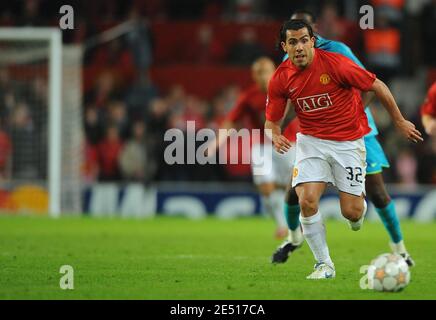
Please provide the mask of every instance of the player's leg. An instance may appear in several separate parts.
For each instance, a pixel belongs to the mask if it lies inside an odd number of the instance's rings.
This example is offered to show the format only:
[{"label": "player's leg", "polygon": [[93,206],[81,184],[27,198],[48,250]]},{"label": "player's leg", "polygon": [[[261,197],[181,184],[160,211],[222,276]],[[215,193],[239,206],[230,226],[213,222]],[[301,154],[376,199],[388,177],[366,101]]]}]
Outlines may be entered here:
[{"label": "player's leg", "polygon": [[296,154],[296,147],[289,149],[285,154],[280,154],[274,151],[273,154],[273,168],[275,176],[276,186],[282,190],[286,190],[283,195],[281,204],[288,227],[289,230],[288,239],[295,244],[301,244],[303,240],[301,232],[299,225],[299,211],[298,199],[295,193],[295,197],[297,202],[295,208],[289,208],[286,204],[283,208],[283,201],[288,195],[288,191],[291,187],[292,171],[295,160]]},{"label": "player's leg", "polygon": [[393,252],[402,255],[405,259],[409,266],[414,266],[415,264],[409,253],[407,251],[404,242],[401,230],[399,218],[397,216],[394,202],[390,197],[386,190],[382,174],[380,172],[375,174],[367,175],[366,180],[368,197],[373,203],[391,239],[390,245]]},{"label": "player's leg", "polygon": [[390,237],[390,245],[393,252],[403,255],[410,267],[415,263],[408,253],[405,246],[399,220],[397,215],[394,201],[390,197],[386,189],[382,173],[383,169],[391,167],[380,144],[375,136],[371,136],[369,137],[365,137],[365,144],[367,152],[367,167],[366,186],[368,197],[373,203]]},{"label": "player's leg", "polygon": [[366,150],[363,138],[353,141],[347,141],[339,143],[335,143],[330,153],[331,157],[331,163],[335,184],[339,191],[340,205],[342,215],[347,219],[352,230],[356,231],[360,229],[363,223],[367,208],[367,204],[365,198],[366,155]]},{"label": "player's leg", "polygon": [[321,214],[319,210],[319,200],[325,189],[327,184],[333,182],[333,174],[330,165],[327,160],[327,150],[325,147],[326,141],[299,133],[297,135],[296,154],[296,158],[293,171],[292,185],[296,190],[301,210],[300,219],[303,234],[316,260],[315,269],[307,278],[310,279],[323,279],[335,277],[335,272],[334,265],[330,257],[329,251],[326,240],[326,233]]},{"label": "player's leg", "polygon": [[286,222],[282,213],[282,203],[284,195],[283,191],[277,188],[274,182],[264,182],[256,185],[260,194],[263,207],[266,213],[273,218],[276,224],[276,230],[275,234],[276,238],[281,239],[287,236],[288,231],[287,230]]},{"label": "player's leg", "polygon": [[[285,219],[282,212],[282,206],[284,195],[284,191],[276,188],[274,166],[273,159],[265,155],[273,154],[272,146],[269,144],[256,144],[252,146],[251,162],[253,174],[253,180],[260,194],[262,205],[266,214],[272,217],[276,224],[276,229],[275,236],[280,239],[287,235],[287,228]],[[263,165],[255,169],[254,165],[263,163]],[[271,150],[266,150],[266,148],[271,148]]]},{"label": "player's leg", "polygon": [[298,197],[295,188],[293,188],[291,183],[287,186],[285,198],[284,211],[289,231],[288,240],[295,244],[302,242],[300,223],[299,219],[300,213],[300,207]]},{"label": "player's leg", "polygon": [[324,182],[308,182],[296,186],[296,190],[299,200],[301,211],[300,220],[302,227],[304,236],[313,254],[316,261],[314,272],[306,278],[310,279],[323,279],[335,277],[335,272],[334,265],[331,259],[326,239],[326,231],[319,208],[319,200],[325,189],[327,184]]},{"label": "player's leg", "polygon": [[287,187],[286,192],[284,208],[285,217],[287,222],[288,228],[288,238],[276,249],[271,258],[271,263],[283,263],[287,261],[291,253],[297,249],[300,248],[304,240],[301,229],[300,222],[300,207],[298,201],[298,197],[295,189],[291,186],[290,182]]},{"label": "player's leg", "polygon": [[355,231],[359,230],[362,226],[367,209],[367,205],[363,193],[359,196],[345,192],[339,191],[339,195],[341,211],[342,215],[347,219],[348,219],[351,229]]}]

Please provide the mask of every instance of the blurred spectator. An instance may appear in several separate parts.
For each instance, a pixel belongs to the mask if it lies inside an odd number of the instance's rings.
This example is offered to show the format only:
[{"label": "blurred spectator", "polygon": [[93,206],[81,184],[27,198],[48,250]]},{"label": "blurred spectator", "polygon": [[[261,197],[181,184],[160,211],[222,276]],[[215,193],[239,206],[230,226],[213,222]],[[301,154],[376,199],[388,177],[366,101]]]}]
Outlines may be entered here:
[{"label": "blurred spectator", "polygon": [[400,58],[400,48],[401,44],[400,37],[400,32],[395,28],[391,27],[388,18],[381,13],[376,13],[375,29],[369,29],[364,31],[364,44],[366,55],[367,66],[369,70],[373,72],[384,82],[388,83],[393,76],[397,73],[400,66],[401,59]]},{"label": "blurred spectator", "polygon": [[31,86],[26,94],[26,98],[29,105],[30,109],[31,116],[38,131],[46,130],[48,113],[48,89],[46,80],[40,77],[37,77],[32,81]]},{"label": "blurred spectator", "polygon": [[116,89],[115,79],[112,73],[108,72],[105,72],[100,74],[97,78],[96,82],[92,90],[86,94],[85,99],[85,104],[91,104],[95,106],[100,109],[105,109],[109,101],[120,98],[120,92]]},{"label": "blurred spectator", "polygon": [[403,149],[400,153],[396,159],[396,166],[397,174],[399,179],[398,183],[408,186],[415,186],[417,183],[416,175],[417,173],[417,161],[412,151],[407,149]]},{"label": "blurred spectator", "polygon": [[206,125],[206,120],[207,116],[208,106],[206,102],[194,96],[188,96],[186,101],[186,105],[185,112],[183,116],[183,122],[185,123],[188,121],[194,121],[196,130],[203,129]]},{"label": "blurred spectator", "polygon": [[222,96],[217,96],[213,99],[212,104],[212,117],[208,125],[208,127],[213,129],[215,130],[221,127],[222,124],[226,117],[227,112],[226,105],[224,100]]},{"label": "blurred spectator", "polygon": [[403,0],[371,0],[370,2],[373,7],[375,12],[379,12],[383,14],[385,16],[391,21],[399,22],[402,18],[405,1]]},{"label": "blurred spectator", "polygon": [[119,135],[121,140],[125,141],[129,137],[130,133],[130,126],[129,119],[127,113],[127,108],[125,104],[121,101],[111,101],[108,107],[108,117],[106,121],[112,125],[117,127]]},{"label": "blurred spectator", "polygon": [[125,145],[121,153],[119,161],[122,174],[123,178],[129,181],[133,181],[142,182],[147,179],[147,171],[151,169],[150,164],[147,160],[147,148],[145,138],[145,126],[142,121],[138,121],[133,124],[132,137]]},{"label": "blurred spectator", "polygon": [[133,6],[139,9],[140,7],[142,10],[142,12],[148,19],[155,20],[165,19],[167,14],[165,8],[166,2],[168,1],[164,0],[133,0]]},{"label": "blurred spectator", "polygon": [[[118,38],[111,41],[97,50],[92,63],[94,68],[102,72],[110,72],[113,77],[114,85],[120,88],[126,88],[134,80],[136,71],[134,65],[132,54],[126,47],[125,43],[119,38]],[[142,61],[138,62],[142,64]]]},{"label": "blurred spectator", "polygon": [[4,179],[6,179],[10,178],[11,154],[12,147],[11,145],[11,141],[8,135],[5,131],[0,128],[0,181]]},{"label": "blurred spectator", "polygon": [[[16,104],[15,92],[14,88],[16,88],[17,84],[10,77],[8,72],[6,68],[0,68],[0,119],[7,120],[11,114],[13,109]],[[6,121],[5,123],[6,127],[7,125]]]},{"label": "blurred spectator", "polygon": [[149,152],[151,157],[150,161],[154,163],[156,167],[156,171],[151,178],[159,180],[161,178],[165,175],[165,171],[164,154],[165,147],[163,138],[166,131],[168,127],[169,115],[169,109],[165,99],[157,98],[151,101],[147,118],[147,124],[146,126],[148,130],[147,135],[149,137],[148,141],[149,145]]},{"label": "blurred spectator", "polygon": [[84,183],[92,183],[97,181],[99,176],[99,169],[98,152],[98,147],[92,144],[87,141],[83,142],[84,152],[84,161],[82,167],[82,175]]},{"label": "blurred spectator", "polygon": [[39,150],[37,142],[38,135],[30,115],[28,106],[22,102],[16,105],[12,115],[11,133],[10,135],[12,143],[12,159],[13,163],[12,168],[12,174],[15,179],[36,179],[40,177],[38,170],[37,162],[38,152],[44,152],[44,150]]},{"label": "blurred spectator", "polygon": [[266,6],[266,0],[228,0],[227,5],[226,12],[224,16],[226,19],[230,19],[240,23],[255,21],[259,21],[264,15],[265,10]]},{"label": "blurred spectator", "polygon": [[172,86],[167,95],[165,99],[167,106],[168,110],[171,110],[171,112],[179,111],[183,110],[186,103],[186,94],[182,86],[177,84],[173,86]]},{"label": "blurred spectator", "polygon": [[420,149],[419,156],[418,175],[420,183],[432,184],[436,184],[436,137],[429,137],[425,142],[422,148]]},{"label": "blurred spectator", "polygon": [[224,101],[226,110],[229,111],[235,104],[237,100],[240,93],[240,89],[238,85],[234,84],[233,84],[223,88],[221,95]]},{"label": "blurred spectator", "polygon": [[109,125],[106,130],[106,134],[104,140],[99,143],[97,153],[98,151],[98,159],[100,171],[99,174],[100,174],[99,179],[102,181],[119,181],[121,177],[118,161],[118,159],[123,147],[123,144],[119,136],[118,129],[116,125]]},{"label": "blurred spectator", "polygon": [[221,63],[224,59],[226,54],[225,50],[223,46],[214,36],[213,30],[211,26],[207,24],[204,24],[199,27],[198,32],[194,41],[185,47],[185,52],[184,54],[186,62],[196,63],[197,64],[208,64]]},{"label": "blurred spectator", "polygon": [[22,2],[23,8],[23,12],[20,16],[17,22],[19,26],[39,26],[43,25],[43,19],[41,18],[40,9],[40,0],[25,0],[23,1]]},{"label": "blurred spectator", "polygon": [[91,145],[96,145],[100,142],[103,137],[104,130],[103,126],[99,117],[98,111],[95,107],[91,106],[86,108],[85,112],[84,127],[87,143]]},{"label": "blurred spectator", "polygon": [[202,19],[205,21],[212,21],[217,20],[221,17],[223,9],[223,5],[224,5],[223,1],[219,0],[208,0],[206,6],[204,9],[203,15]]},{"label": "blurred spectator", "polygon": [[146,115],[147,107],[151,100],[158,96],[158,90],[155,85],[151,82],[151,78],[148,72],[144,72],[145,74],[133,84],[127,91],[125,100],[127,104],[128,108],[128,114],[130,118],[142,118]]},{"label": "blurred spectator", "polygon": [[265,50],[262,46],[258,41],[256,31],[252,28],[248,27],[241,30],[239,41],[233,44],[229,50],[229,54],[228,61],[232,64],[248,66],[251,65],[254,60],[266,54]]},{"label": "blurred spectator", "polygon": [[318,32],[325,38],[338,41],[343,42],[349,46],[354,52],[359,50],[359,43],[361,31],[360,30],[355,23],[344,18],[339,15],[338,8],[333,2],[328,2],[322,9],[319,19],[317,20]]},{"label": "blurred spectator", "polygon": [[436,47],[434,44],[434,39],[436,39],[436,0],[431,0],[427,5],[423,7],[420,20],[421,24],[421,29],[422,39],[421,39],[424,62],[427,66],[436,67]]},{"label": "blurred spectator", "polygon": [[137,74],[137,78],[140,82],[143,76],[146,76],[149,69],[153,61],[152,56],[152,39],[151,32],[149,26],[149,22],[141,16],[140,11],[136,7],[132,7],[129,13],[128,19],[134,26],[133,30],[128,33],[126,37],[128,43],[133,57],[133,61],[135,65]]}]

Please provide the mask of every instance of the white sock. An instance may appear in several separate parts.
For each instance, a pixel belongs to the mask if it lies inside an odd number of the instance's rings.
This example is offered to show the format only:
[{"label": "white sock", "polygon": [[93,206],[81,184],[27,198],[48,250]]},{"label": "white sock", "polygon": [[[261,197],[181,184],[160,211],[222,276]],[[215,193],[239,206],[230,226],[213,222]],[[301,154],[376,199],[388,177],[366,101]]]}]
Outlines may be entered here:
[{"label": "white sock", "polygon": [[392,248],[394,252],[394,253],[403,254],[407,253],[406,246],[405,248],[404,242],[402,239],[400,242],[396,243],[391,243]]},{"label": "white sock", "polygon": [[268,196],[262,196],[262,200],[264,208],[267,214],[271,216],[275,221],[277,226],[280,227],[287,228],[287,223],[283,211],[284,191],[279,189],[274,191]]},{"label": "white sock", "polygon": [[295,230],[288,229],[288,241],[292,243],[293,244],[299,244],[303,242],[304,240],[303,235],[301,231],[300,227],[299,227]]},{"label": "white sock", "polygon": [[318,211],[314,216],[306,217],[300,216],[300,220],[303,230],[303,234],[317,262],[323,262],[329,265],[334,265],[330,257],[328,248],[326,240],[326,234],[325,227],[323,223],[321,215]]}]

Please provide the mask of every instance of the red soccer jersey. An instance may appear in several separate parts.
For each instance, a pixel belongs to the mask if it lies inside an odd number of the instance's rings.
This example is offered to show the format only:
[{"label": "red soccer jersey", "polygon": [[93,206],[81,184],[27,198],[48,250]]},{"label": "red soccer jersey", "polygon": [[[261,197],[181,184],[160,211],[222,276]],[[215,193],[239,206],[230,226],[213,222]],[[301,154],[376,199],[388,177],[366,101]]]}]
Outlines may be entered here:
[{"label": "red soccer jersey", "polygon": [[[253,85],[242,92],[233,108],[226,117],[226,119],[232,122],[243,122],[245,127],[249,129],[261,129],[261,136],[263,136],[265,119],[265,106],[267,94],[260,89],[258,85]],[[288,130],[283,134],[291,141],[295,141],[295,132],[292,130]]]},{"label": "red soccer jersey", "polygon": [[291,99],[300,123],[300,129],[303,134],[310,135],[318,138],[339,141],[350,141],[358,139],[370,132],[367,119],[359,90],[368,92],[376,78],[375,75],[363,69],[348,58],[336,53],[332,53],[316,48],[312,64],[301,71],[288,59],[279,66],[269,83],[266,113],[266,118],[271,121],[277,121],[281,119],[284,113],[287,99]]},{"label": "red soccer jersey", "polygon": [[421,115],[428,115],[432,117],[436,117],[436,82],[434,82],[432,86],[430,88],[428,92],[425,100],[422,106],[421,107]]}]

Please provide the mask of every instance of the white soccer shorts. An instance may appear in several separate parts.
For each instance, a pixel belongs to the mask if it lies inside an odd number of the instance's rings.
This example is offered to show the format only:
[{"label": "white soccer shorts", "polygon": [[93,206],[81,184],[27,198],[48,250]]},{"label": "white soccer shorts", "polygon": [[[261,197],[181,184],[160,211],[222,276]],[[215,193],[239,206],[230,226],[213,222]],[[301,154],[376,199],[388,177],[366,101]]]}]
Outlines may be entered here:
[{"label": "white soccer shorts", "polygon": [[359,196],[365,193],[366,157],[366,151],[363,137],[353,141],[337,141],[321,139],[311,136],[297,133],[296,158],[293,173],[292,187],[302,183],[313,182],[324,182],[333,184],[340,191]]},{"label": "white soccer shorts", "polygon": [[[293,164],[295,160],[295,146],[294,146],[284,154],[281,154],[276,151],[271,143],[266,143],[264,144],[256,144],[252,146],[251,153],[251,167],[253,176],[253,180],[256,185],[273,182],[281,186],[285,186],[289,184],[291,177]],[[260,164],[262,165],[255,165]]]}]

